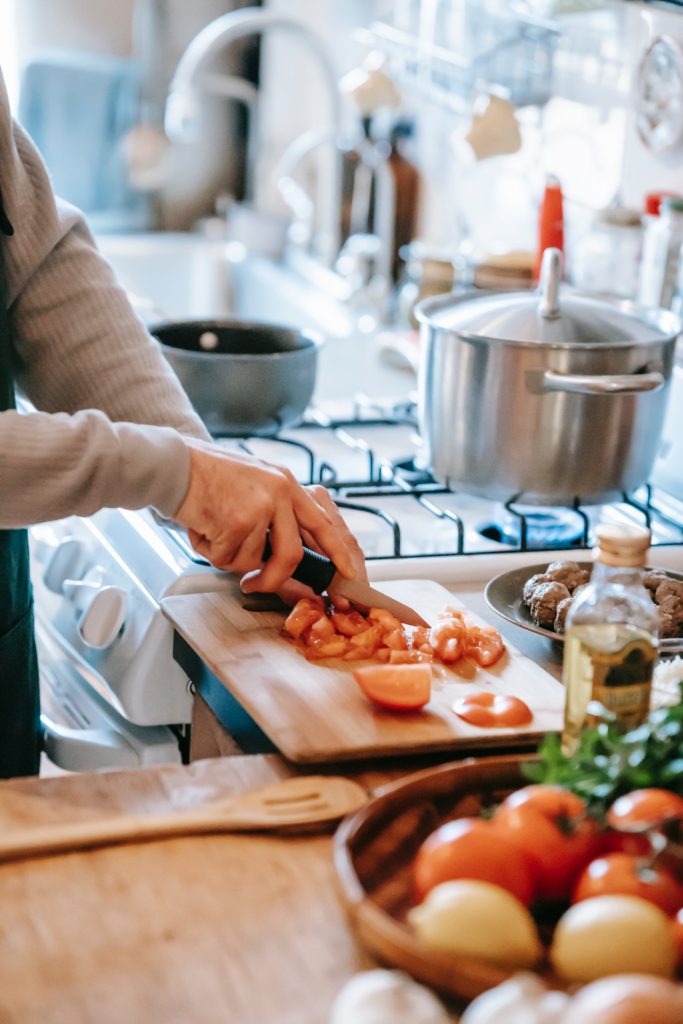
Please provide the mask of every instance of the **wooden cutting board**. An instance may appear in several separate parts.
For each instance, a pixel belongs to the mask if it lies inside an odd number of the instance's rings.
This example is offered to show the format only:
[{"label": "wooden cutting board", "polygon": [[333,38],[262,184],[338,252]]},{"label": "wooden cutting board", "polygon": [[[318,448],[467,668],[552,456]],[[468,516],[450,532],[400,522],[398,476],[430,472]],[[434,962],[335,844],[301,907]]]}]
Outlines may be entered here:
[{"label": "wooden cutting board", "polygon": [[[287,758],[296,763],[325,762],[441,750],[469,750],[531,743],[543,733],[561,729],[565,693],[560,683],[509,643],[503,659],[487,670],[465,658],[450,668],[434,665],[431,701],[421,712],[407,713],[385,711],[370,703],[356,685],[350,664],[342,661],[308,662],[296,645],[281,633],[285,615],[279,612],[253,612],[242,607],[245,599],[236,585],[228,592],[172,596],[162,600],[162,609],[175,628]],[[468,724],[451,712],[452,700],[476,689],[521,697],[533,711],[533,720],[527,727],[482,729]],[[430,622],[448,604],[466,608],[443,587],[431,580],[395,580],[372,585],[415,609]]]}]

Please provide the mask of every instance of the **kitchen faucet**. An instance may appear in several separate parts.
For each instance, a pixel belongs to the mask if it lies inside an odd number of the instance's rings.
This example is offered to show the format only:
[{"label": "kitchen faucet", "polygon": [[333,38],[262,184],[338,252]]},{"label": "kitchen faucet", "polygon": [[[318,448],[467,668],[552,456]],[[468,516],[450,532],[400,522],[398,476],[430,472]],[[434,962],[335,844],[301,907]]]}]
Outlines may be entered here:
[{"label": "kitchen faucet", "polygon": [[[259,92],[250,82],[233,75],[210,73],[209,64],[232,43],[249,35],[262,34],[273,29],[283,30],[302,38],[317,59],[330,97],[330,129],[324,133],[325,139],[335,144],[340,135],[342,114],[341,98],[332,61],[321,39],[301,22],[260,8],[244,8],[218,17],[198,33],[181,56],[172,79],[166,104],[165,126],[168,137],[187,137],[198,112],[202,93],[209,92],[240,101],[246,106],[248,113],[247,170],[245,190],[247,198],[253,198],[256,169],[259,156]],[[320,219],[325,228],[321,243],[321,256],[326,264],[332,265],[338,255],[341,199],[341,177],[339,159],[334,159],[329,194],[329,208]],[[297,191],[288,177],[289,189],[280,189],[286,200],[300,210],[306,209],[306,203],[296,202]],[[298,190],[299,201],[303,190]],[[296,139],[287,152],[295,146]],[[312,148],[306,145],[304,152]]]}]

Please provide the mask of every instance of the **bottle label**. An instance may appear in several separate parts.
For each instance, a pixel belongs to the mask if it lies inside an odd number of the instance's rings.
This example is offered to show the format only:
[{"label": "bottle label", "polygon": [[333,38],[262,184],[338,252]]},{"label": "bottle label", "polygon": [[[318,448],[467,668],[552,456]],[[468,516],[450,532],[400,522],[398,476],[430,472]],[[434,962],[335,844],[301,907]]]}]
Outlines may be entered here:
[{"label": "bottle label", "polygon": [[567,690],[566,728],[576,734],[584,727],[597,725],[601,720],[598,714],[590,714],[589,702],[598,702],[616,717],[625,728],[632,728],[643,722],[649,711],[652,677],[657,651],[650,638],[643,635],[632,637],[619,648],[618,643],[606,650],[586,642],[587,638],[571,634],[567,636],[565,685]]},{"label": "bottle label", "polygon": [[[593,687],[593,700],[597,701],[614,714],[628,728],[634,727],[644,721],[649,711],[650,697],[650,683],[637,685],[614,687]],[[597,725],[601,721],[600,717],[588,714],[586,723],[591,726]]]}]

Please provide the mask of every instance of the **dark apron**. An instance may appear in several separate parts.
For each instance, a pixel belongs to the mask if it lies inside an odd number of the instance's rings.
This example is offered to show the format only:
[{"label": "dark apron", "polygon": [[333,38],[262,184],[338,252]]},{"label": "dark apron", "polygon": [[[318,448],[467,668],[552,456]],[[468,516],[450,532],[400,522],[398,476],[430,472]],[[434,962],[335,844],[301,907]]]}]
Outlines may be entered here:
[{"label": "dark apron", "polygon": [[[33,629],[32,591],[30,582],[27,534],[25,530],[0,530],[0,778],[37,773],[41,746],[38,669]],[[8,317],[4,257],[5,236],[13,231],[3,212],[0,198],[0,411],[15,408],[15,398],[12,368],[10,321]]]}]

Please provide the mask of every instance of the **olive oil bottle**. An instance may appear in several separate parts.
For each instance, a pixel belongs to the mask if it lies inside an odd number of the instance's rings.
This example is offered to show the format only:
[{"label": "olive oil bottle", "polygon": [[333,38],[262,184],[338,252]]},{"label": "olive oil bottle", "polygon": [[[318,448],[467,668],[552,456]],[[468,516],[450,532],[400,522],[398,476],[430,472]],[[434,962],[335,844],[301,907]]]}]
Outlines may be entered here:
[{"label": "olive oil bottle", "polygon": [[563,670],[563,677],[566,693],[562,750],[568,756],[576,750],[581,732],[600,721],[590,703],[596,701],[628,729],[644,721],[649,711],[653,672],[658,652],[658,611],[643,583],[643,570],[650,541],[650,530],[632,525],[605,524],[597,528],[597,546],[593,552],[595,563],[591,580],[575,599],[567,614]]}]

